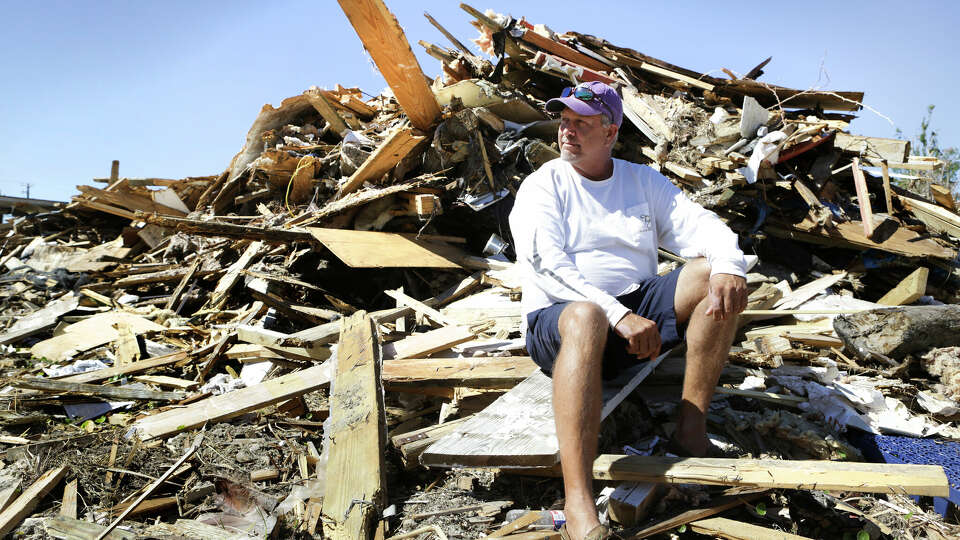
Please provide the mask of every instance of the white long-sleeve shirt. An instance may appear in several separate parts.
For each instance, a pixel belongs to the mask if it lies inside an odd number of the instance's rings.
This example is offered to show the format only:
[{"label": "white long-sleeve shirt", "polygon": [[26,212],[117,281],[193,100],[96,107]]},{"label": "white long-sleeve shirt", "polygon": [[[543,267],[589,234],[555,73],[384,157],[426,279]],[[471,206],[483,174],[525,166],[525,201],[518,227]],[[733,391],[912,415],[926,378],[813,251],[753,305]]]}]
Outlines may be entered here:
[{"label": "white long-sleeve shirt", "polygon": [[705,257],[711,266],[711,275],[721,273],[744,276],[746,265],[735,234],[713,213],[692,202],[662,175],[649,167],[614,158],[613,176],[603,181],[593,181],[579,175],[570,163],[556,159],[545,164],[525,179],[519,190],[509,220],[519,263],[523,266],[522,301],[525,328],[526,314],[559,302],[589,300],[601,305],[612,327],[630,310],[615,298],[635,290],[641,281],[656,274],[658,257],[657,248],[661,247],[686,258]]}]

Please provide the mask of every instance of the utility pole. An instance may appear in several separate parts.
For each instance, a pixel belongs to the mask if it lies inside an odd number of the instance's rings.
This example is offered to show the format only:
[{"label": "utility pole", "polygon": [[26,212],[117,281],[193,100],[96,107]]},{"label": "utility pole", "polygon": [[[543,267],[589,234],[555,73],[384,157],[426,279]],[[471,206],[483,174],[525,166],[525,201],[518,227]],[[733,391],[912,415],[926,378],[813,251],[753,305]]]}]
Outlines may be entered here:
[{"label": "utility pole", "polygon": [[32,185],[33,184],[26,182],[21,183],[24,187],[25,197],[29,199],[30,197],[30,189]]}]

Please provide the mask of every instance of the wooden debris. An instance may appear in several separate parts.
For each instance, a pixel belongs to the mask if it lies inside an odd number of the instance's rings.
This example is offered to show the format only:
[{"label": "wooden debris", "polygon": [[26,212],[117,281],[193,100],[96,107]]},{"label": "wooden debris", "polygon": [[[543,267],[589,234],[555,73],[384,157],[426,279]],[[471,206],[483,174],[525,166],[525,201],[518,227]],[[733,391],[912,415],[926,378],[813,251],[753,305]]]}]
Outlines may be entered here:
[{"label": "wooden debris", "polygon": [[803,540],[809,538],[779,530],[771,529],[751,524],[720,517],[714,517],[695,521],[690,523],[691,530],[698,533],[715,537],[750,540]]},{"label": "wooden debris", "polygon": [[925,267],[919,267],[877,301],[878,304],[892,306],[904,305],[913,303],[925,294],[929,269]]},{"label": "wooden debris", "polygon": [[[385,501],[383,440],[385,441],[382,396],[377,369],[379,361],[372,320],[365,312],[359,311],[344,322],[339,343],[334,390],[331,396],[331,446],[327,475],[339,480],[328,488],[323,504],[323,512],[332,522],[324,521],[324,535],[329,538],[348,539],[369,537],[374,526],[374,519]],[[359,497],[365,504],[354,503]]]},{"label": "wooden debris", "polygon": [[136,388],[119,387],[33,378],[11,381],[11,386],[61,394],[74,394],[96,396],[120,400],[142,400],[175,401],[185,399],[185,394],[174,392],[162,392]]},{"label": "wooden debris", "polygon": [[364,0],[353,2],[339,2],[342,8],[371,56],[413,125],[422,130],[429,130],[440,115],[440,109],[415,56],[412,52],[402,29],[395,18],[381,0]]},{"label": "wooden debris", "polygon": [[205,399],[179,409],[172,409],[149,416],[136,422],[133,426],[144,441],[196,428],[210,422],[219,422],[312,391],[329,383],[328,367],[320,364],[302,371],[292,373],[252,386]]},{"label": "wooden debris", "polygon": [[685,458],[601,455],[594,462],[593,471],[594,479],[666,483],[689,483],[767,488],[811,489],[876,493],[901,493],[917,495],[946,496],[948,490],[946,477],[941,466],[921,465],[900,465],[821,461],[760,460],[715,458]]},{"label": "wooden debris", "polygon": [[68,471],[67,467],[59,467],[49,470],[42,474],[39,478],[0,513],[0,536],[5,536],[12,531],[29,515],[45,496],[59,484]]}]

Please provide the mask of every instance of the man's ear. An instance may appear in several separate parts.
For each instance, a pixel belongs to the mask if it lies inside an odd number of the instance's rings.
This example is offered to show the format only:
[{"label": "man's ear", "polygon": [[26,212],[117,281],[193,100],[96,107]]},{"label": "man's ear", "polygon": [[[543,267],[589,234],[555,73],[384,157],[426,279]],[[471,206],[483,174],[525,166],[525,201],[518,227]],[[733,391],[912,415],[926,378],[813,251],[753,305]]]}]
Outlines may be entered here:
[{"label": "man's ear", "polygon": [[614,124],[611,124],[607,127],[611,130],[608,131],[608,137],[611,141],[611,142],[615,140],[618,132],[619,131],[619,127]]}]

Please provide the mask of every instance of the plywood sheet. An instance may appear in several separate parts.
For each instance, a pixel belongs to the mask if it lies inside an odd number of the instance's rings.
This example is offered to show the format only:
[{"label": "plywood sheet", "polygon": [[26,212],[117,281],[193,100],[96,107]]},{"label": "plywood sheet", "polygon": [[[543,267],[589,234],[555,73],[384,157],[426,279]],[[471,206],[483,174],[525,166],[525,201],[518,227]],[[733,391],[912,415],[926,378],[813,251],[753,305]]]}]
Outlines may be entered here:
[{"label": "plywood sheet", "polygon": [[405,234],[320,228],[309,228],[310,233],[348,266],[356,268],[407,267],[461,268],[459,262],[465,254],[459,249],[444,243],[417,240]]}]

